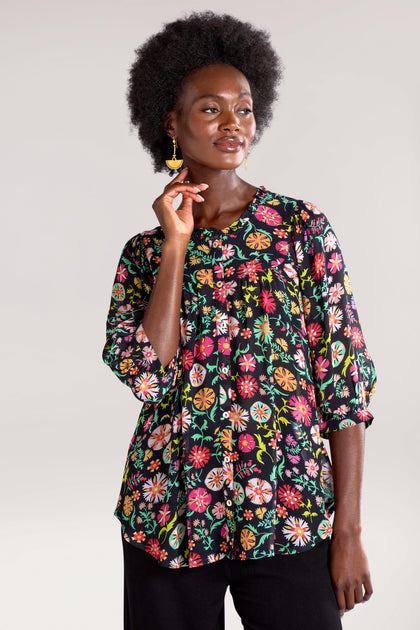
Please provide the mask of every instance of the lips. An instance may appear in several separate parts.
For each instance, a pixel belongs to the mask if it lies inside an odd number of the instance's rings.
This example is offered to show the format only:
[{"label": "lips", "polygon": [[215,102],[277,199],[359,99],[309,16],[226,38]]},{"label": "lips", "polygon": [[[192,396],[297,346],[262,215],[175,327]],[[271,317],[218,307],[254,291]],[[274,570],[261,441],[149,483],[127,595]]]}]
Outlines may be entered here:
[{"label": "lips", "polygon": [[237,138],[233,137],[223,137],[214,143],[216,147],[220,150],[230,152],[236,152],[240,150],[243,144],[243,142]]}]

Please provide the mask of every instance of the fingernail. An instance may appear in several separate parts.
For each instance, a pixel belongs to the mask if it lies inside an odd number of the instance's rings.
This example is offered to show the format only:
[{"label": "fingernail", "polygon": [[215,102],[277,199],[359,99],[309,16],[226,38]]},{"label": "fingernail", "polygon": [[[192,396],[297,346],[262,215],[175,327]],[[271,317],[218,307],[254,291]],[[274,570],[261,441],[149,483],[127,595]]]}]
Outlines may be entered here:
[{"label": "fingernail", "polygon": [[205,187],[206,189],[210,186],[208,184],[202,183],[201,182],[200,186]]},{"label": "fingernail", "polygon": [[201,200],[204,201],[204,198],[199,194],[195,195]]},{"label": "fingernail", "polygon": [[198,192],[200,192],[200,188],[194,186],[193,189]]}]

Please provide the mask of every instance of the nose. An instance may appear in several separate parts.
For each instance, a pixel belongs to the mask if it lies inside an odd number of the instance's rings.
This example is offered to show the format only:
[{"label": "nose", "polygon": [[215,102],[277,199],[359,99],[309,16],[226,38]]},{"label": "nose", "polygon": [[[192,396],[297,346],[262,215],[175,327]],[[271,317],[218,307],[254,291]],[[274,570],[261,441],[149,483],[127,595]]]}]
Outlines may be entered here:
[{"label": "nose", "polygon": [[221,129],[224,131],[239,131],[239,122],[237,117],[234,112],[227,111],[220,124]]}]

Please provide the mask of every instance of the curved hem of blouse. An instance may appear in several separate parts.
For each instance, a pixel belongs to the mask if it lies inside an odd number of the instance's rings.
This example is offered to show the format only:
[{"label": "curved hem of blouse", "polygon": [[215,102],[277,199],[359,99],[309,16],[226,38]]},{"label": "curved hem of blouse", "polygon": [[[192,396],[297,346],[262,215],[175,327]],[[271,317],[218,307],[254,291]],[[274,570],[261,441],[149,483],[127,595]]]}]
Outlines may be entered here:
[{"label": "curved hem of blouse", "polygon": [[123,524],[120,520],[118,514],[114,512],[114,516],[119,520],[120,524],[121,537],[130,545],[145,552],[155,560],[158,565],[164,568],[175,569],[192,569],[208,565],[210,565],[225,559],[232,561],[237,561],[241,562],[261,560],[275,557],[276,556],[292,557],[312,550],[321,543],[331,540],[332,536],[331,534],[323,538],[318,537],[315,541],[311,540],[312,544],[309,544],[303,548],[296,547],[296,553],[278,553],[268,554],[258,558],[251,558],[249,557],[242,559],[240,557],[232,558],[226,553],[221,552],[208,555],[221,556],[211,562],[203,562],[200,564],[195,566],[191,566],[187,563],[177,566],[172,566],[164,560],[164,561],[158,560],[151,552],[147,550],[144,544],[136,541],[128,540],[124,537]]}]

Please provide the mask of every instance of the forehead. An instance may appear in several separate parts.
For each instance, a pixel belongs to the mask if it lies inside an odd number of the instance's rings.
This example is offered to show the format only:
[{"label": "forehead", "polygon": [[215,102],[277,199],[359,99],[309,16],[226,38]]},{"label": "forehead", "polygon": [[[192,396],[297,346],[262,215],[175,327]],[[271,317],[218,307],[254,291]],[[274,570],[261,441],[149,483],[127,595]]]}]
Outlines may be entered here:
[{"label": "forehead", "polygon": [[232,94],[251,93],[250,85],[245,75],[233,66],[221,64],[214,64],[194,70],[184,79],[179,97],[179,101],[183,102],[196,99],[202,95],[211,94],[223,95]]}]

